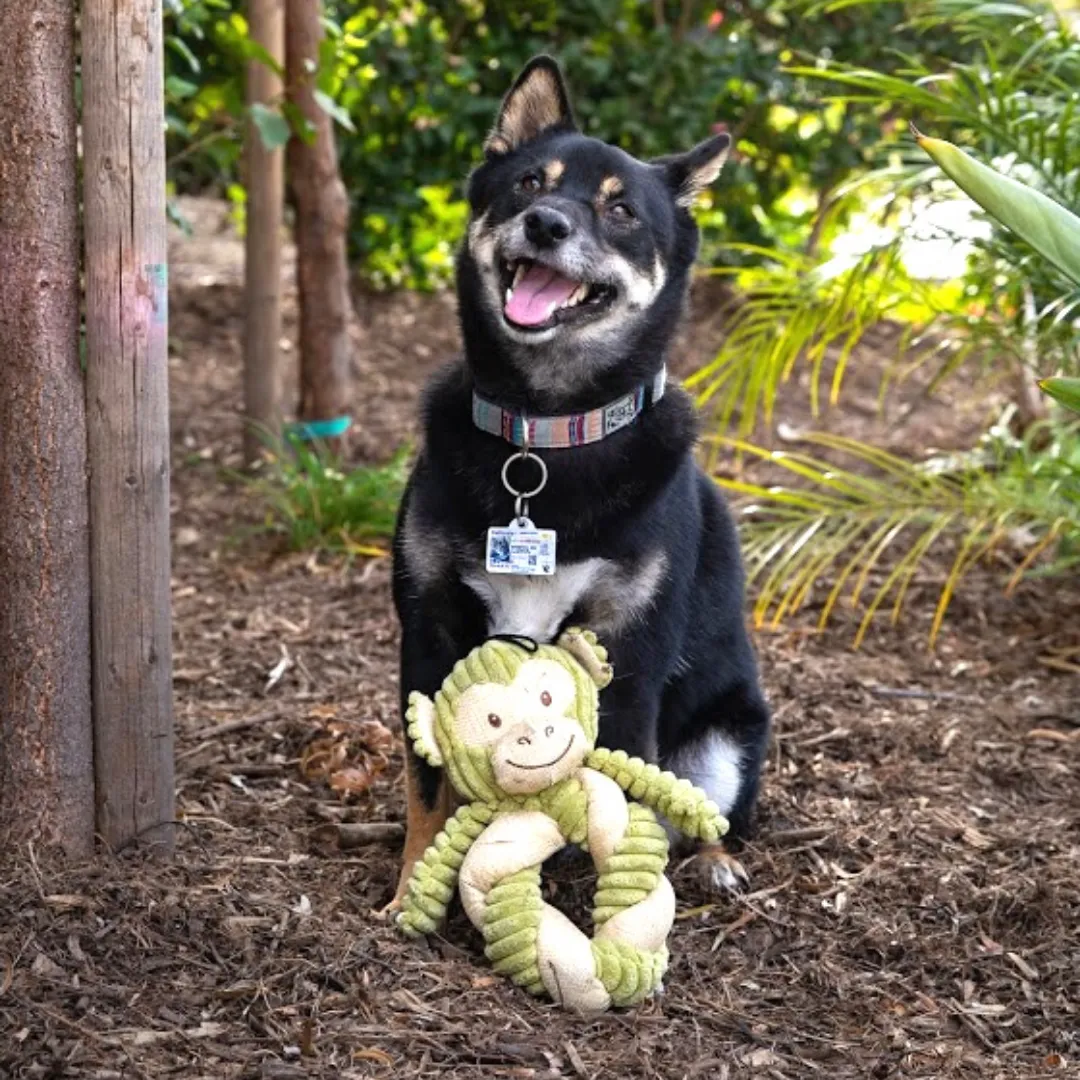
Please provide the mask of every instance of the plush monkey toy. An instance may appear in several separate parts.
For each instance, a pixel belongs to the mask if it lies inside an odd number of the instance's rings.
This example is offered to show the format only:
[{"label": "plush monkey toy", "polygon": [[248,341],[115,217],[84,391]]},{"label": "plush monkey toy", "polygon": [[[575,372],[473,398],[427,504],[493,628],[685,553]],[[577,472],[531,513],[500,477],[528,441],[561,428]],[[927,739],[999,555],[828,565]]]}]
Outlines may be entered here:
[{"label": "plush monkey toy", "polygon": [[[545,993],[564,1006],[586,1015],[640,1002],[657,991],[668,961],[666,942],[675,914],[675,896],[665,873],[669,838],[652,810],[662,814],[673,827],[696,839],[717,840],[728,824],[702,790],[625,753],[595,748],[598,729],[598,693],[613,677],[607,654],[590,631],[568,630],[554,646],[513,639],[491,639],[458,662],[433,700],[412,692],[407,713],[408,734],[421,758],[444,769],[463,804],[415,867],[397,922],[406,935],[416,936],[436,930],[458,885],[466,914],[485,937],[487,956],[496,970],[533,994]],[[541,897],[540,864],[569,843],[580,845],[592,855],[598,874],[591,939]]]}]

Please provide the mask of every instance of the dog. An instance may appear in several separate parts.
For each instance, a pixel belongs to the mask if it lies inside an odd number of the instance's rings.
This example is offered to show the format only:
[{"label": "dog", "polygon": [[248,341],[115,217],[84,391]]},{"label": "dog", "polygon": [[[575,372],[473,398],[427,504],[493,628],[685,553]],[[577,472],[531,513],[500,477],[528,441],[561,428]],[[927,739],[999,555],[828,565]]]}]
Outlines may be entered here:
[{"label": "dog", "polygon": [[[617,677],[601,696],[600,744],[657,763],[702,786],[731,822],[725,844],[699,846],[695,856],[715,887],[740,888],[747,878],[734,854],[750,832],[771,722],[744,616],[744,581],[736,530],[717,487],[695,463],[696,415],[690,396],[666,381],[665,358],[686,306],[699,235],[690,211],[696,196],[718,177],[731,144],[728,134],[715,135],[686,152],[646,162],[578,131],[561,70],[552,58],[538,55],[524,68],[504,98],[480,164],[468,178],[469,225],[455,265],[464,357],[436,375],[424,393],[422,447],[406,486],[393,543],[393,596],[400,624],[402,710],[410,690],[433,696],[456,662],[489,636],[510,634],[548,643],[571,624],[593,629],[608,649]],[[398,904],[410,872],[454,808],[442,775],[410,752],[406,767],[407,827]],[[554,531],[553,573],[504,573],[522,533],[524,554],[536,550],[538,530]]]}]

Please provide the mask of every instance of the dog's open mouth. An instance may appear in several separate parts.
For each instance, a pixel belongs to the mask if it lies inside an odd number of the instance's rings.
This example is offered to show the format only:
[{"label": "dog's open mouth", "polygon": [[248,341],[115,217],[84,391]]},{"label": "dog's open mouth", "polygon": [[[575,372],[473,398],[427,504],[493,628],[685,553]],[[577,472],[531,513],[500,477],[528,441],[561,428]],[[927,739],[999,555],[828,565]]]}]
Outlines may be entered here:
[{"label": "dog's open mouth", "polygon": [[616,290],[612,285],[574,280],[541,263],[528,260],[520,260],[503,266],[504,300],[504,317],[516,328],[528,331],[546,330],[556,325],[595,316],[610,306],[616,296]]}]

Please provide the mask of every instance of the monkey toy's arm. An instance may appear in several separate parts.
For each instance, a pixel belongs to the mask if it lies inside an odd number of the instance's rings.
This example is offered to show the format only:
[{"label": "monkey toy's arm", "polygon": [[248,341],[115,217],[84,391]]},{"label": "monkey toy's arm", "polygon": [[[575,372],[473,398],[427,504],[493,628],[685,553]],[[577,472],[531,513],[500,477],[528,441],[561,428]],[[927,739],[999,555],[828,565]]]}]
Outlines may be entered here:
[{"label": "monkey toy's arm", "polygon": [[408,937],[417,937],[436,931],[443,921],[457,884],[459,872],[469,849],[491,821],[495,809],[480,803],[474,803],[460,808],[437,836],[413,870],[397,921],[399,927]]},{"label": "monkey toy's arm", "polygon": [[650,807],[665,818],[674,828],[693,839],[716,841],[728,831],[728,822],[702,789],[636,757],[630,757],[624,752],[597,748],[588,755],[585,764],[613,780],[633,799]]}]

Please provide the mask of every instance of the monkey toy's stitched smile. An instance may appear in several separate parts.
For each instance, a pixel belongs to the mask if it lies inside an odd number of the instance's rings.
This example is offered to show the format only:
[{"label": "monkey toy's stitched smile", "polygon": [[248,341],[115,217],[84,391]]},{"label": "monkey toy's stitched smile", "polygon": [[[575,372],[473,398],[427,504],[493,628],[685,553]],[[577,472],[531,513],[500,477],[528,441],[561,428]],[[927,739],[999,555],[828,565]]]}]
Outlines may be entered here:
[{"label": "monkey toy's stitched smile", "polygon": [[575,742],[575,736],[572,734],[569,741],[563,751],[554,759],[548,762],[535,765],[530,765],[520,764],[508,759],[506,763],[515,768],[530,770],[552,767],[566,757]]}]

